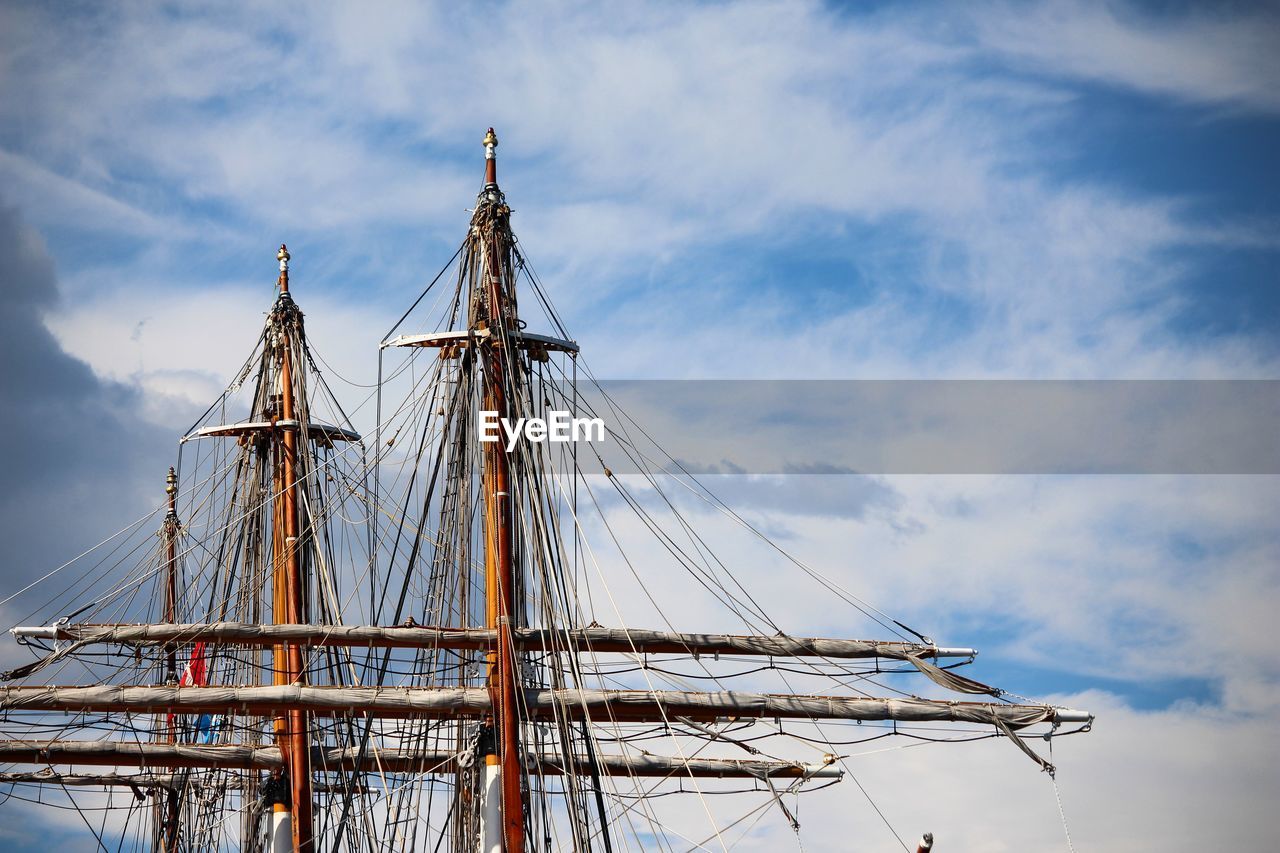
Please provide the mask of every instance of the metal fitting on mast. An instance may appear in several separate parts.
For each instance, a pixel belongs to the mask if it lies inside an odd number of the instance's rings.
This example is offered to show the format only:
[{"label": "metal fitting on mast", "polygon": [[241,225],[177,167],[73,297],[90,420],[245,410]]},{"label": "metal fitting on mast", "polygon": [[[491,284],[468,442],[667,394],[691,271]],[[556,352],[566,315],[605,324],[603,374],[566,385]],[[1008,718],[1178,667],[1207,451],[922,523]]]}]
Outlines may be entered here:
[{"label": "metal fitting on mast", "polygon": [[168,506],[168,515],[171,517],[176,516],[176,494],[178,490],[177,485],[178,482],[176,472],[174,467],[170,467],[166,479],[166,485],[165,492],[167,496]]},{"label": "metal fitting on mast", "polygon": [[289,261],[291,256],[287,249],[286,245],[282,243],[277,253],[280,273],[278,281],[278,286],[283,294],[288,294],[288,279]]},{"label": "metal fitting on mast", "polygon": [[481,195],[481,200],[496,201],[501,200],[501,194],[498,190],[496,176],[496,148],[498,144],[498,139],[492,126],[487,132],[484,138],[483,143],[485,150],[485,183]]}]

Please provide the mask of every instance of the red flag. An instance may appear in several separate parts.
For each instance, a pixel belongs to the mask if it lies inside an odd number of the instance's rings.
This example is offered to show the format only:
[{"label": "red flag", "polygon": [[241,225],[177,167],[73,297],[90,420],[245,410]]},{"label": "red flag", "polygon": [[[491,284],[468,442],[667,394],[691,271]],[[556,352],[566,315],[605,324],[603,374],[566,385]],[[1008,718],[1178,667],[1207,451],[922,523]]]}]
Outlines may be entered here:
[{"label": "red flag", "polygon": [[205,644],[203,641],[194,643],[191,659],[184,671],[178,686],[205,686],[206,680],[206,663],[204,654]]},{"label": "red flag", "polygon": [[[186,666],[179,682],[179,687],[194,686],[205,686],[206,680],[207,666],[205,656],[205,643],[201,641],[194,644],[190,661]],[[172,733],[175,717],[174,713],[168,713],[167,718],[167,725]]]}]

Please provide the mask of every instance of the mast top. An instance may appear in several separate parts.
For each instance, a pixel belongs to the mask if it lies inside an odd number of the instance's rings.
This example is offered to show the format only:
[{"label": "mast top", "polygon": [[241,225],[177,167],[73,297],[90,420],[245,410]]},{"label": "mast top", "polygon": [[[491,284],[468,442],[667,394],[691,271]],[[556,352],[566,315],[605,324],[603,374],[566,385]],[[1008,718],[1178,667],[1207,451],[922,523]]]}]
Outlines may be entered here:
[{"label": "mast top", "polygon": [[170,515],[176,514],[177,475],[174,467],[169,467],[166,479],[166,485],[165,492],[167,496],[168,506],[168,511]]},{"label": "mast top", "polygon": [[288,266],[291,256],[287,249],[286,245],[282,243],[278,251],[277,256],[279,263],[280,275],[278,281],[278,285],[282,293],[288,293]]},{"label": "mast top", "polygon": [[485,177],[485,182],[486,188],[492,187],[496,187],[496,148],[498,144],[498,139],[493,128],[490,126],[483,141],[485,149],[486,170]]}]

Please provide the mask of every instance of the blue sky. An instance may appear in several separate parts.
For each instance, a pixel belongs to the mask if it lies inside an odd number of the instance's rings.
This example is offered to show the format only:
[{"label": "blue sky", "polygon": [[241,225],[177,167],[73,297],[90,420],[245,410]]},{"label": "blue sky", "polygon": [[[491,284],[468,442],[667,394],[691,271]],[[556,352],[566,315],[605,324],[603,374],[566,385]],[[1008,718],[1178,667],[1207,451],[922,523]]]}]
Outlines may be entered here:
[{"label": "blue sky", "polygon": [[[0,7],[0,202],[6,209],[6,291],[37,281],[42,296],[10,300],[11,320],[33,343],[6,349],[4,397],[13,417],[44,410],[15,380],[41,358],[98,384],[64,382],[60,405],[124,435],[171,436],[183,429],[237,368],[273,295],[275,246],[287,241],[315,346],[345,379],[370,381],[376,341],[455,249],[480,180],[482,132],[497,127],[501,182],[515,211],[515,230],[598,375],[619,378],[1280,378],[1280,15],[1268,4],[985,3],[819,4],[408,4],[97,5],[8,3]],[[1260,790],[1199,768],[1218,749],[1238,780],[1255,779],[1276,747],[1236,748],[1276,731],[1280,675],[1265,649],[1270,608],[1280,603],[1275,478],[887,478],[887,498],[868,508],[852,483],[838,521],[793,504],[741,494],[742,503],[878,603],[984,649],[982,676],[1028,694],[1086,694],[1116,721],[1077,759],[1086,780],[1063,794],[1094,849],[1146,849],[1142,833],[1188,803],[1245,802],[1238,839],[1259,827],[1275,783]],[[135,444],[77,486],[77,524],[43,535],[14,520],[15,554],[56,566],[67,543],[98,539],[149,501],[154,478],[137,467],[167,465],[168,447]],[[1120,760],[1148,768],[1151,795],[1120,806],[1105,782]],[[1219,845],[1227,828],[1187,819],[1172,824],[1161,850]],[[1023,849],[1060,849],[1056,814],[1009,829]],[[18,482],[32,507],[66,505],[68,492]],[[99,513],[94,484],[124,497]],[[42,436],[51,455],[80,435]]]}]

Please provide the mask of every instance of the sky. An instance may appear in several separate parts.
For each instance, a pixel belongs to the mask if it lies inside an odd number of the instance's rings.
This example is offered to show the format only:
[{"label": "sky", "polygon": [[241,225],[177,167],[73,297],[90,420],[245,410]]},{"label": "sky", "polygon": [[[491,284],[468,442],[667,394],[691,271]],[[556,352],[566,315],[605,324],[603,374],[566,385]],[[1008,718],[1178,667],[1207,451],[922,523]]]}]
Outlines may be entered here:
[{"label": "sky", "polygon": [[[293,288],[334,384],[357,411],[376,372],[376,343],[455,250],[480,183],[483,131],[497,128],[500,177],[521,243],[597,376],[618,379],[1280,379],[1280,9],[1252,3],[721,3],[39,4],[0,2],[0,431],[11,447],[0,475],[5,588],[17,588],[125,525],[153,506],[176,439],[240,367],[274,295],[276,246],[290,245]],[[1098,713],[1096,731],[1057,746],[1062,814],[1047,779],[1001,744],[868,755],[859,774],[904,839],[932,826],[943,850],[1068,850],[1062,815],[1079,850],[1199,850],[1258,844],[1280,787],[1280,673],[1267,630],[1280,598],[1276,475],[889,475],[749,478],[732,489],[739,507],[796,552],[943,643],[981,648],[979,677],[1032,697],[1051,696]],[[872,850],[898,846],[865,801],[845,792],[813,805],[811,850],[857,836]],[[812,606],[760,573],[789,624],[813,623]],[[777,849],[780,823],[742,849]],[[8,837],[15,849],[35,849],[30,831]]]}]

